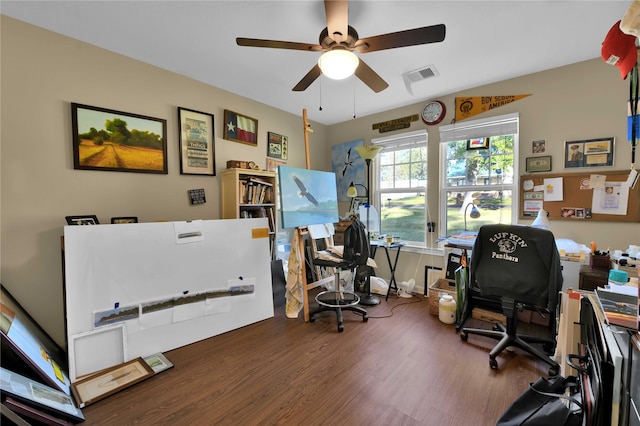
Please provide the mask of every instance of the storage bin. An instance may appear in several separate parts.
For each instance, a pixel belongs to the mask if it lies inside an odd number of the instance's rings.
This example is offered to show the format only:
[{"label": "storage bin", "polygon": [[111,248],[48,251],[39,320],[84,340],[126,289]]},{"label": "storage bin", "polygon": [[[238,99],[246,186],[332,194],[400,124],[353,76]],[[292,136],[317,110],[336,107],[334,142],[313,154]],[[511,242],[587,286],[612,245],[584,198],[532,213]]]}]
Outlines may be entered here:
[{"label": "storage bin", "polygon": [[438,317],[439,313],[439,301],[442,295],[447,294],[453,296],[453,297],[457,304],[457,300],[455,286],[455,282],[450,280],[443,279],[441,278],[434,282],[429,288],[429,313]]}]

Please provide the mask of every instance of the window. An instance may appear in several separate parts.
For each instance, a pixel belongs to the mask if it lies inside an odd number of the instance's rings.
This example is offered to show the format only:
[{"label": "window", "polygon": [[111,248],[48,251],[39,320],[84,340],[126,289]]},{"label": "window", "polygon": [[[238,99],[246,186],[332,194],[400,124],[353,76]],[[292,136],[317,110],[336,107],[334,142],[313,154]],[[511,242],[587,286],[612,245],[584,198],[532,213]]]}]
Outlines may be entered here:
[{"label": "window", "polygon": [[471,121],[440,127],[440,161],[441,183],[440,212],[441,236],[452,236],[464,230],[477,231],[481,225],[492,223],[513,223],[517,222],[518,200],[517,182],[518,134],[518,113],[486,119]]},{"label": "window", "polygon": [[375,188],[373,202],[380,212],[380,233],[399,237],[408,244],[425,246],[427,214],[426,202],[427,180],[427,134],[426,130],[410,132],[385,138],[372,139],[372,144],[384,147],[375,162]]}]

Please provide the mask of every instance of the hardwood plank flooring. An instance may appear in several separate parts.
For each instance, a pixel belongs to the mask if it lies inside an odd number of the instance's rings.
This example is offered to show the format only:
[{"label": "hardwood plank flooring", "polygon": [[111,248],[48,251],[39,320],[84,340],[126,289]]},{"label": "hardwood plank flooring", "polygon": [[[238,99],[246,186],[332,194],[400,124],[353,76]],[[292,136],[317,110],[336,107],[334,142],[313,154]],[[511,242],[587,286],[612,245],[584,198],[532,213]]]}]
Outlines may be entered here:
[{"label": "hardwood plank flooring", "polygon": [[[453,325],[445,325],[428,312],[428,299],[416,295],[410,299],[391,297],[376,307],[368,307],[370,321],[364,322],[355,313],[345,312],[345,332],[338,333],[334,313],[323,313],[312,323],[286,317],[280,307],[273,318],[165,353],[175,367],[84,409],[87,425],[277,425],[492,425],[512,402],[532,381],[547,374],[547,366],[520,352],[499,355],[499,370],[489,368],[488,353],[495,343],[492,339],[470,335],[468,342],[462,342]],[[480,324],[471,319],[467,325]]]}]

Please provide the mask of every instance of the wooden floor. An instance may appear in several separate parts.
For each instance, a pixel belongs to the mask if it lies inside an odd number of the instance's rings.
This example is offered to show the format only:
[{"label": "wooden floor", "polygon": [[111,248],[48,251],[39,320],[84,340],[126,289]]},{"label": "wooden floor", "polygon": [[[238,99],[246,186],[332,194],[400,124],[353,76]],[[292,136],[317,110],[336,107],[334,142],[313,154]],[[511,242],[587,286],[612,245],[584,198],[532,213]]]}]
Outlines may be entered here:
[{"label": "wooden floor", "polygon": [[493,425],[508,406],[534,380],[547,374],[547,366],[520,352],[499,355],[499,370],[490,369],[487,354],[496,341],[471,334],[467,343],[462,341],[452,325],[445,325],[428,312],[428,299],[415,295],[411,300],[392,297],[377,306],[368,308],[370,321],[364,322],[353,313],[345,312],[345,331],[338,334],[334,313],[322,313],[313,324],[286,318],[281,307],[273,318],[166,353],[175,367],[84,409],[87,425],[169,424],[174,425],[404,425]]}]

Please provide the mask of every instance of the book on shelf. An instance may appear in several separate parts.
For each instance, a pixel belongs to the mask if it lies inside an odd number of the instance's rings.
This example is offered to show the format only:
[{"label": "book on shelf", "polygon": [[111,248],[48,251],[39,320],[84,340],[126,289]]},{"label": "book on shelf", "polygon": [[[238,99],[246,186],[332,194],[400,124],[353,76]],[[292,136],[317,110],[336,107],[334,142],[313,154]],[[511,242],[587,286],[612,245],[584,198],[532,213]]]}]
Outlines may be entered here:
[{"label": "book on shelf", "polygon": [[240,180],[240,199],[243,204],[262,204],[266,201],[270,200],[273,186],[271,183],[252,178],[247,180]]},{"label": "book on shelf", "polygon": [[248,179],[250,180],[248,181],[255,183],[253,184],[264,185],[270,187],[274,186],[273,185],[271,182],[254,177],[252,177]]}]

